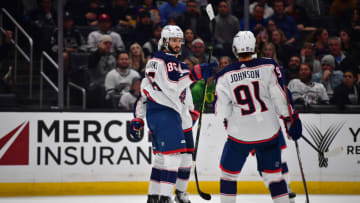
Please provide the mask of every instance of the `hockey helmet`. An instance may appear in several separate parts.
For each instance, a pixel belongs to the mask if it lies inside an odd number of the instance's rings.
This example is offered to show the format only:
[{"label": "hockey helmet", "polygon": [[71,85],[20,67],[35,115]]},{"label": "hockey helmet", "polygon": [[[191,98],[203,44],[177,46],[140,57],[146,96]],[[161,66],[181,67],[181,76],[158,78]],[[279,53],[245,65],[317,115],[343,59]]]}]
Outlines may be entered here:
[{"label": "hockey helmet", "polygon": [[255,52],[256,39],[254,35],[251,31],[239,31],[235,36],[233,40],[233,46],[232,44],[233,52],[237,58],[238,56],[238,54],[241,53],[251,53]]},{"label": "hockey helmet", "polygon": [[[168,25],[163,28],[161,33],[161,37],[158,44],[158,50],[161,50],[163,46],[164,47],[167,49],[168,49],[168,45],[170,37],[171,38],[181,38],[183,41],[183,32],[179,26],[175,25]],[[165,45],[164,43],[164,39],[166,43]]]}]

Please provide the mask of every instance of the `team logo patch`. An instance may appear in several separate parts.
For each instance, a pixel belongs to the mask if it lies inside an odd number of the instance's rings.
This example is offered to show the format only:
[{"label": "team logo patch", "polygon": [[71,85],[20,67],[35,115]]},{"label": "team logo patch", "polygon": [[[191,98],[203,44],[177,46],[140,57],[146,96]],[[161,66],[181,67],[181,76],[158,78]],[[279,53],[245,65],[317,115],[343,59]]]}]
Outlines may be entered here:
[{"label": "team logo patch", "polygon": [[0,139],[0,165],[28,165],[29,163],[29,122],[24,122],[11,131],[6,135],[1,138]]}]

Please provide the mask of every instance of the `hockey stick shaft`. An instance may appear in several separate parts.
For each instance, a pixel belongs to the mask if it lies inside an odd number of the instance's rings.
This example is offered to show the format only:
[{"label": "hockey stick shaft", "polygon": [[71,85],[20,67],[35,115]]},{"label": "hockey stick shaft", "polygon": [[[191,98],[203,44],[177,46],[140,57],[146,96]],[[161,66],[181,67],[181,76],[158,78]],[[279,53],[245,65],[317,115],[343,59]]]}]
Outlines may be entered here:
[{"label": "hockey stick shaft", "polygon": [[[295,145],[297,153],[297,154],[299,165],[300,170],[303,184],[305,192],[306,198],[306,203],[309,203],[309,198],[308,193],[307,186],[305,178],[304,172],[300,155],[300,152],[297,140],[295,140]],[[292,112],[290,104],[290,99],[288,94],[288,90],[286,85],[284,85],[284,89],[286,97],[288,109],[289,114],[290,118],[291,125],[292,125],[294,121],[292,116]]]},{"label": "hockey stick shaft", "polygon": [[[207,86],[207,79],[205,79],[204,82],[204,86],[202,94],[202,100],[200,108],[200,112],[196,136],[195,145],[193,156],[193,160],[196,164],[196,159],[199,141],[202,121],[202,117],[204,110],[206,96]],[[195,164],[194,170],[195,179],[197,190],[202,199],[209,200],[211,199],[211,195],[202,191],[201,190],[199,185],[197,169]],[[209,18],[213,23],[212,37],[214,35],[215,25],[213,9],[210,3],[207,7],[207,11]],[[213,44],[214,42],[212,38],[211,46],[209,48],[209,53],[208,64],[209,62],[210,64],[213,51]]]}]

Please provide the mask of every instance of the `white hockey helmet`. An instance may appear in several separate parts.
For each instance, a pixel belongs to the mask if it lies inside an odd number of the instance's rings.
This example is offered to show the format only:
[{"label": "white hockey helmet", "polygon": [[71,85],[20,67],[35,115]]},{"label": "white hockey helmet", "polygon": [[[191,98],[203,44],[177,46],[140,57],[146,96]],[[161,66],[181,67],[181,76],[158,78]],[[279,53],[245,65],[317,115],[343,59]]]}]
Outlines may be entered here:
[{"label": "white hockey helmet", "polygon": [[235,36],[233,40],[233,44],[232,47],[234,55],[235,55],[237,58],[239,53],[251,53],[255,52],[256,40],[255,36],[254,35],[251,31],[239,31]]},{"label": "white hockey helmet", "polygon": [[[168,49],[168,45],[170,37],[171,38],[181,38],[183,41],[183,32],[179,26],[175,25],[168,25],[163,28],[161,33],[161,37],[158,44],[158,48],[159,52],[164,46],[167,50]],[[166,42],[166,44],[164,44],[164,43],[164,38]]]}]

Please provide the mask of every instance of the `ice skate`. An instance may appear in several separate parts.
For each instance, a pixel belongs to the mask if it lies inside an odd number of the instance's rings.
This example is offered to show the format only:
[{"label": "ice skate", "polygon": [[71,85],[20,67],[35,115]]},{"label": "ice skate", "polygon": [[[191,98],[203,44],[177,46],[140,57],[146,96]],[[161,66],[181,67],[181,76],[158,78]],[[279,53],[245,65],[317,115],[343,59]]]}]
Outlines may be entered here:
[{"label": "ice skate", "polygon": [[178,203],[191,203],[189,199],[188,193],[186,192],[182,192],[178,190],[176,190],[175,193],[175,202]]},{"label": "ice skate", "polygon": [[170,197],[166,196],[160,196],[160,198],[159,203],[174,203],[171,199]]},{"label": "ice skate", "polygon": [[159,203],[159,195],[148,195],[148,198],[147,203]]},{"label": "ice skate", "polygon": [[295,203],[295,201],[296,193],[291,190],[292,189],[288,187],[288,193],[289,195],[290,203]]}]

